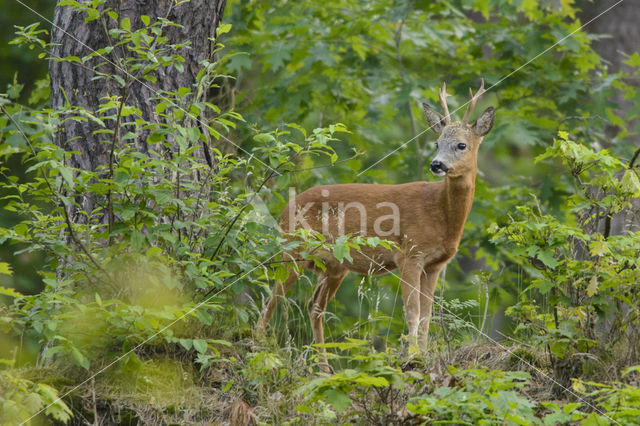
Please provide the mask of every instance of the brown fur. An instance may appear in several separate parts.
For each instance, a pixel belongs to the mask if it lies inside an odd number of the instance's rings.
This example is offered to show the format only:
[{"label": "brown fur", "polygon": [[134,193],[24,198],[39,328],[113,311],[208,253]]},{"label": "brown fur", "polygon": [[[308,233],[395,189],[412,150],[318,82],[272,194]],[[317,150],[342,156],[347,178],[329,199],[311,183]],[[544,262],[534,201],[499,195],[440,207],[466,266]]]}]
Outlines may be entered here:
[{"label": "brown fur", "polygon": [[[444,117],[425,105],[427,119],[432,128],[440,133],[438,153],[435,159],[445,164],[448,170],[442,182],[417,182],[395,185],[363,184],[348,184],[312,187],[290,200],[282,215],[281,226],[284,232],[289,232],[291,222],[321,232],[331,241],[342,234],[376,236],[395,242],[399,249],[364,248],[359,252],[352,251],[353,262],[339,262],[328,251],[317,254],[325,263],[326,271],[318,270],[318,285],[308,305],[315,343],[324,343],[322,316],[328,303],[334,296],[342,281],[349,271],[370,275],[380,274],[399,269],[404,306],[410,337],[415,338],[419,335],[422,345],[426,344],[436,282],[439,272],[457,251],[465,222],[473,203],[478,149],[484,135],[490,130],[493,123],[494,111],[491,107],[483,113],[476,123],[470,124],[459,122],[444,125]],[[289,278],[283,283],[277,283],[272,296],[261,313],[256,329],[259,334],[263,333],[279,301],[298,278],[295,268],[290,268]],[[382,236],[376,232],[376,221],[392,212],[390,207],[381,207],[378,203],[393,203],[399,207],[398,232]],[[361,227],[360,212],[356,207],[344,209],[350,202],[363,206],[367,221]],[[392,229],[392,220],[378,222],[378,229],[388,234]],[[303,261],[300,265],[305,269],[315,269],[311,261]],[[340,204],[344,213],[344,229],[340,229]],[[285,260],[296,259],[297,253],[286,253]],[[457,149],[460,143],[467,144],[464,150]]]}]

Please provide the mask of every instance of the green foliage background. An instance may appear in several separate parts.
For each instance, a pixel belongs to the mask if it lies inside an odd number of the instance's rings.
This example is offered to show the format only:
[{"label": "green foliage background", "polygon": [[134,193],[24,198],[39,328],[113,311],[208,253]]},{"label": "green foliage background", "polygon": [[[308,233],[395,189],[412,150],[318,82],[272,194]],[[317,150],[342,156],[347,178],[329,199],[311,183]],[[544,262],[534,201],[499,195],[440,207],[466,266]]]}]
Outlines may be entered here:
[{"label": "green foliage background", "polygon": [[[0,262],[2,305],[0,312],[2,422],[23,421],[47,406],[45,414],[65,423],[128,408],[129,417],[141,422],[202,421],[229,417],[233,400],[248,401],[255,418],[266,423],[325,422],[454,421],[522,424],[613,421],[634,425],[640,391],[632,384],[638,373],[638,255],[640,248],[635,200],[640,194],[635,141],[640,92],[633,84],[640,66],[638,53],[626,59],[634,73],[610,72],[590,46],[595,36],[582,31],[573,0],[336,1],[229,2],[219,34],[217,56],[202,64],[197,86],[164,94],[155,110],[172,123],[135,122],[152,131],[148,143],[173,155],[144,155],[112,126],[119,116],[142,119],[116,95],[105,100],[95,117],[69,107],[60,111],[49,110],[44,61],[24,72],[20,60],[30,62],[47,49],[46,25],[20,28],[16,39],[0,53],[15,65],[8,73],[3,68],[0,124],[3,210],[0,238],[5,251],[18,254]],[[446,288],[432,325],[433,345],[425,356],[409,359],[402,338],[404,324],[397,277],[347,278],[324,320],[336,374],[317,376],[305,304],[312,291],[313,275],[301,278],[264,341],[253,340],[250,331],[263,298],[284,269],[275,256],[285,247],[265,218],[279,216],[292,186],[300,191],[314,185],[351,182],[394,183],[433,179],[428,171],[436,137],[426,129],[419,102],[437,103],[437,89],[446,81],[452,111],[465,106],[468,88],[477,88],[482,77],[489,89],[477,109],[497,107],[496,124],[481,146],[476,196],[457,258],[448,266]],[[64,161],[71,155],[50,142],[59,121],[90,118],[102,124],[105,141],[114,147],[116,165],[92,172],[70,169]],[[136,52],[151,51],[144,37],[164,27],[152,16],[135,23],[103,10],[91,3],[115,29],[114,39]],[[115,228],[109,232],[97,211],[85,224],[67,224],[64,210],[85,194],[114,197]],[[332,247],[313,235],[302,235],[308,255],[321,244],[343,255],[379,241],[341,240]],[[165,41],[152,48],[165,61],[147,67],[171,66],[180,60]],[[198,149],[210,134],[215,169],[209,168]],[[624,214],[631,222],[617,235],[610,233],[611,216]],[[461,356],[483,348],[501,355],[500,361]],[[88,389],[99,395],[102,413],[85,395]],[[632,106],[623,110],[615,101],[621,94]],[[89,382],[84,382],[115,360],[115,365]],[[206,120],[206,132],[192,120]],[[210,93],[203,102],[196,94]]]}]

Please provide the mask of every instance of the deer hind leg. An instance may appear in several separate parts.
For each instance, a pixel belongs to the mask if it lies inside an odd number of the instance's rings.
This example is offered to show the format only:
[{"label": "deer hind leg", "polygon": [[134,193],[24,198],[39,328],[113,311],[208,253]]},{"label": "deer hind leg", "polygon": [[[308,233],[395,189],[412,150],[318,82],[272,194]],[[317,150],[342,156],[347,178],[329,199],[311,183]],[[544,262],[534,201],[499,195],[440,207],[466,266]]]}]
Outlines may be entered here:
[{"label": "deer hind leg", "polygon": [[286,293],[293,285],[297,280],[299,275],[294,268],[290,267],[289,269],[289,275],[283,284],[277,280],[271,296],[265,305],[261,313],[255,328],[255,333],[258,335],[263,335],[269,322],[275,311],[280,301],[284,299]]},{"label": "deer hind leg", "polygon": [[400,266],[401,282],[401,287],[404,306],[405,317],[408,325],[408,334],[411,341],[417,343],[418,330],[420,313],[420,276],[423,270],[423,266],[417,259],[405,258],[396,264]]},{"label": "deer hind leg", "polygon": [[[343,280],[349,271],[341,270],[338,272],[327,272],[319,273],[318,280],[314,293],[307,306],[314,338],[314,343],[319,344],[324,344],[324,330],[323,319],[325,311],[329,301],[334,297]],[[330,371],[325,348],[319,348],[320,354],[320,367],[326,371]]]},{"label": "deer hind leg", "polygon": [[441,264],[436,267],[432,267],[425,269],[421,276],[420,311],[420,325],[419,329],[420,345],[425,350],[428,340],[429,328],[432,312],[436,283],[442,269]]}]

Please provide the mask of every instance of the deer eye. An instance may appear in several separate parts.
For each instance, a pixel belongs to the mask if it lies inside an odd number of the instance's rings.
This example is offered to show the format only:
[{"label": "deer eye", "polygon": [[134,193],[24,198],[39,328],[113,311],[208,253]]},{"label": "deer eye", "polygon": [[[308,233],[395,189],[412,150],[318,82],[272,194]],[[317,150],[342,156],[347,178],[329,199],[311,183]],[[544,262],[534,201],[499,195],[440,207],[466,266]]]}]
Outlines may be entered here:
[{"label": "deer eye", "polygon": [[466,148],[466,144],[464,143],[460,143],[456,145],[459,150],[464,150]]},{"label": "deer eye", "polygon": [[439,147],[438,143],[436,141],[435,146],[437,150]]}]

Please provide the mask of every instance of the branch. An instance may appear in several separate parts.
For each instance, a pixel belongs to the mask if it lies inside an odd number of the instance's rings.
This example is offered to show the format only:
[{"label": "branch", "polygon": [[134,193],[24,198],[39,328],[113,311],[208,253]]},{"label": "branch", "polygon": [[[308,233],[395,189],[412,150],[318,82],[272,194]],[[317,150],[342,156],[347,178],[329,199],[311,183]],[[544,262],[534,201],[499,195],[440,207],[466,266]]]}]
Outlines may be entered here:
[{"label": "branch", "polygon": [[[109,164],[109,180],[112,180],[114,175],[113,167],[114,163],[114,154],[116,145],[119,145],[120,139],[120,129],[122,117],[122,114],[126,99],[128,90],[130,83],[130,79],[126,80],[117,114],[113,138],[110,151]],[[110,188],[107,195],[108,199],[108,221],[109,241],[109,245],[112,245],[113,241],[112,235],[114,224],[113,197],[111,188]]]},{"label": "branch", "polygon": [[635,162],[640,154],[640,148],[638,148],[635,152],[632,158],[629,163],[628,169],[633,169],[635,165]]},{"label": "branch", "polygon": [[[605,219],[605,228],[603,232],[604,237],[607,238],[610,236],[612,219],[612,216],[609,210]],[[635,163],[638,158],[640,155],[640,148],[638,148],[635,152],[630,161],[629,162],[628,169],[631,170],[635,167]]]},{"label": "branch", "polygon": [[246,203],[240,210],[236,215],[228,226],[226,230],[216,248],[210,258],[213,262],[213,260],[219,251],[223,243],[231,230],[244,211],[251,203],[255,198],[259,192],[264,186],[273,176],[277,171],[277,170],[283,163],[281,163],[266,176],[261,183],[256,191],[252,195]]},{"label": "branch", "polygon": [[[287,162],[283,162],[279,164],[274,168],[271,168],[270,172],[263,180],[256,191],[252,195],[247,202],[240,210],[233,219],[227,228],[224,234],[216,248],[210,258],[213,261],[218,252],[227,236],[234,225],[240,217],[244,211],[251,203],[255,198],[260,191],[264,186],[276,173],[280,174],[277,170]],[[298,156],[302,152],[307,148],[308,148],[309,144],[307,144],[304,149],[300,151],[293,154],[288,160],[288,162],[293,162]]]},{"label": "branch", "polygon": [[[108,277],[111,278],[110,274],[101,266],[88,249],[76,235],[64,202],[61,196],[52,186],[47,176],[43,166],[40,167],[40,169],[44,180],[50,192],[58,202],[63,211],[65,222],[68,228],[71,239],[74,241],[87,256],[94,266]],[[3,105],[0,105],[2,112],[7,115],[10,120],[16,127],[18,131],[26,142],[34,157],[38,156],[30,140],[16,120],[13,117],[6,109]]]}]

